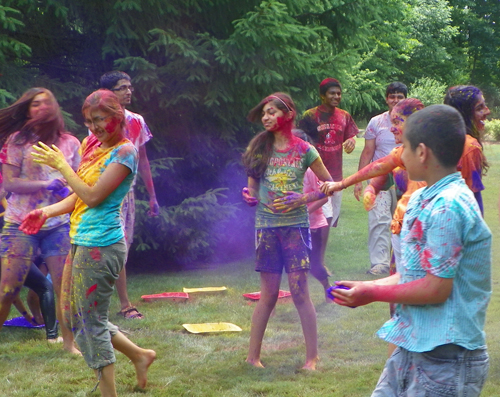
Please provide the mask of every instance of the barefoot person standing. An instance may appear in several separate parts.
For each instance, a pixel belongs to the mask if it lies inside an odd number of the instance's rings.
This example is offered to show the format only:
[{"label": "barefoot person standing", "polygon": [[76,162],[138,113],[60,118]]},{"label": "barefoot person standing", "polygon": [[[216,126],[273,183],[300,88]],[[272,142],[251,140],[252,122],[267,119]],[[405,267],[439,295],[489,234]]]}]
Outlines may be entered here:
[{"label": "barefoot person standing", "polygon": [[89,367],[95,370],[102,396],[109,397],[116,396],[114,369],[115,356],[113,348],[125,354],[135,366],[138,386],[144,388],[147,382],[147,369],[157,356],[154,351],[140,348],[129,340],[112,324],[108,321],[110,301],[115,282],[125,263],[127,250],[120,218],[120,206],[131,185],[137,171],[138,155],[132,143],[124,137],[125,116],[116,95],[108,90],[98,90],[87,98],[82,109],[86,125],[93,133],[83,141],[81,149],[82,161],[76,173],[68,165],[57,146],[50,147],[42,143],[33,147],[36,161],[56,169],[64,176],[74,193],[59,203],[30,212],[21,225],[21,230],[28,234],[36,233],[47,219],[65,213],[72,212],[70,232],[72,248],[66,261],[63,278],[63,303],[64,319],[70,327]]}]

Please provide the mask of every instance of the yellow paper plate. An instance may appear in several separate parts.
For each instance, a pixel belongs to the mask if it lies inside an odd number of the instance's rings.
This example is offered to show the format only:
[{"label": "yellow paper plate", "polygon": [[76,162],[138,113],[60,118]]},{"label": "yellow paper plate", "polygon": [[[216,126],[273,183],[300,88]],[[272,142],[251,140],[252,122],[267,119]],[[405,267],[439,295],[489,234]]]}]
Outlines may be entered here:
[{"label": "yellow paper plate", "polygon": [[202,323],[200,324],[183,324],[183,326],[188,332],[197,334],[199,333],[222,332],[227,332],[242,331],[241,328],[231,323]]},{"label": "yellow paper plate", "polygon": [[206,292],[220,292],[225,291],[228,289],[224,286],[222,287],[212,287],[192,288],[183,288],[183,292],[189,293]]}]

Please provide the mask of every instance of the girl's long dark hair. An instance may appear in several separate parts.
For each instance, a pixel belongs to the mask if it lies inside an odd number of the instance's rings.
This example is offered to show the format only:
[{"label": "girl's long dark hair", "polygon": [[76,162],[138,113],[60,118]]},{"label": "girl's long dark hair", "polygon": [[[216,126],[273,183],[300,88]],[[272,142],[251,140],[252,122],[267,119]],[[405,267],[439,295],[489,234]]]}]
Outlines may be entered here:
[{"label": "girl's long dark hair", "polygon": [[468,134],[477,139],[480,144],[481,142],[481,138],[478,130],[473,121],[474,109],[479,97],[482,93],[480,89],[474,86],[459,85],[449,88],[444,99],[444,104],[452,106],[460,112],[464,120]]},{"label": "girl's long dark hair", "polygon": [[[480,89],[474,86],[468,85],[460,85],[449,88],[444,99],[444,104],[452,106],[459,111],[462,116],[465,123],[467,134],[471,136],[477,140],[479,144],[483,147],[481,135],[475,124],[473,119],[475,106],[482,93]],[[489,167],[489,165],[483,154],[483,163],[482,165],[483,173],[484,175]]]},{"label": "girl's long dark hair", "polygon": [[[248,176],[252,177],[256,179],[260,179],[264,173],[273,151],[273,145],[275,140],[274,133],[267,131],[261,132],[251,140],[242,157],[242,162]],[[248,114],[247,119],[252,122],[256,122],[260,120],[264,106],[270,102],[285,114],[293,111],[292,124],[296,114],[295,105],[291,97],[284,93],[278,92],[272,94],[265,98],[255,107]]]},{"label": "girl's long dark hair", "polygon": [[[41,141],[47,144],[56,143],[58,139],[62,134],[66,133],[63,118],[58,104],[54,96],[50,90],[40,87],[36,87],[28,90],[13,104],[6,108],[0,110],[0,146],[4,144],[8,137],[15,132],[20,131],[15,140],[14,143],[18,145],[23,145],[29,142],[34,143]],[[36,96],[43,93],[47,94],[50,100],[52,109],[46,112],[42,112],[34,118],[29,118],[29,110],[31,103]]]}]

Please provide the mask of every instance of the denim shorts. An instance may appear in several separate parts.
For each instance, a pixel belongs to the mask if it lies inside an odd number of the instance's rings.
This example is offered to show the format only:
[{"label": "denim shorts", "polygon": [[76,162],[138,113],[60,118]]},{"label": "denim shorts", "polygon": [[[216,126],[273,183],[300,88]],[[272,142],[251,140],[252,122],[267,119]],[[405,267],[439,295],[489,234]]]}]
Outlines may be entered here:
[{"label": "denim shorts", "polygon": [[311,249],[311,237],[309,228],[297,227],[278,227],[276,228],[264,228],[256,230],[256,271],[281,274],[284,268],[287,273],[303,270],[310,270],[309,254]]},{"label": "denim shorts", "polygon": [[424,397],[472,397],[479,396],[488,374],[489,364],[489,357],[486,349],[469,350],[454,344],[448,344],[437,347],[430,352],[417,353],[398,347],[387,361],[372,397],[393,396]]},{"label": "denim shorts", "polygon": [[71,248],[69,233],[69,222],[51,229],[46,230],[42,229],[37,233],[33,235],[28,235],[19,230],[19,224],[7,223],[3,226],[0,247],[0,257],[5,258],[20,258],[29,261],[33,261],[38,253],[39,248],[44,259],[55,256],[66,256]]}]

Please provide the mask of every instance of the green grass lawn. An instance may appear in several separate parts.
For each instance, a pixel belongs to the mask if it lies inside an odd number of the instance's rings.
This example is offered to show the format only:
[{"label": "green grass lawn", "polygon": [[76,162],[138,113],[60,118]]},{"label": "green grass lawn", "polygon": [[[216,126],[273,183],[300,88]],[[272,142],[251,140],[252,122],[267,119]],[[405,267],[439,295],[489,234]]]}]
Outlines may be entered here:
[{"label": "green grass lawn", "polygon": [[[305,349],[298,315],[292,303],[279,304],[269,323],[263,345],[262,360],[266,369],[257,369],[245,364],[253,304],[243,298],[241,293],[259,291],[259,275],[253,271],[253,257],[247,260],[199,270],[151,275],[129,276],[129,295],[145,315],[143,321],[120,319],[113,314],[119,310],[116,295],[111,306],[111,320],[130,333],[129,337],[140,346],[157,350],[158,358],[150,369],[148,389],[144,392],[134,391],[135,379],[133,367],[123,355],[117,354],[116,374],[118,394],[122,396],[219,396],[223,397],[278,396],[369,396],[382,370],[387,354],[387,345],[374,334],[388,317],[388,305],[380,303],[353,309],[325,303],[322,288],[316,280],[311,279],[311,294],[316,307],[318,321],[320,361],[316,372],[300,370],[305,358]],[[95,384],[93,373],[81,358],[69,355],[56,346],[46,344],[44,331],[4,328],[0,333],[0,396],[86,396]],[[367,215],[361,204],[354,199],[351,188],[344,192],[342,212],[339,227],[331,232],[326,262],[334,273],[334,279],[370,279],[365,273],[369,266],[367,247]],[[498,396],[500,385],[500,354],[498,330],[500,307],[498,284],[500,277],[497,265],[500,254],[494,245],[493,252],[493,293],[486,324],[491,363],[489,378],[482,396]],[[484,180],[486,187],[484,194],[486,219],[496,239],[499,235],[497,182],[500,178],[500,145],[488,145],[484,150],[492,166]],[[192,297],[187,303],[141,302],[141,294],[181,291],[183,287],[199,287],[203,286],[225,286],[229,289],[223,294]],[[243,332],[202,335],[189,334],[183,329],[182,323],[231,322],[241,327]],[[356,170],[364,139],[358,139],[358,146],[353,154],[345,156],[345,176]],[[289,289],[284,278],[282,289]],[[10,316],[18,316],[13,309]]]}]

